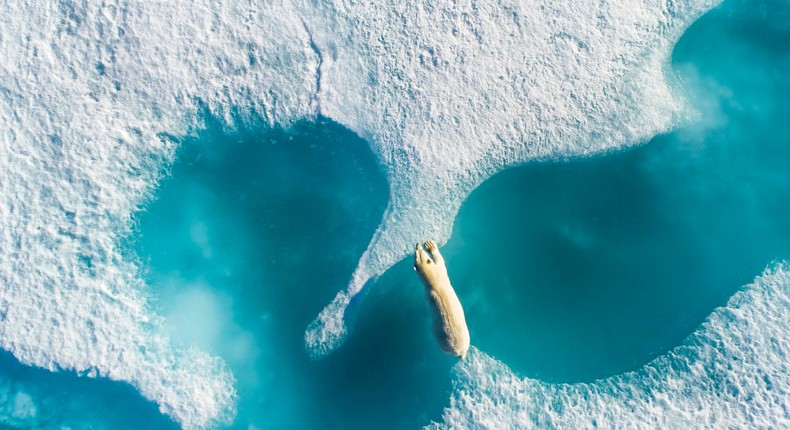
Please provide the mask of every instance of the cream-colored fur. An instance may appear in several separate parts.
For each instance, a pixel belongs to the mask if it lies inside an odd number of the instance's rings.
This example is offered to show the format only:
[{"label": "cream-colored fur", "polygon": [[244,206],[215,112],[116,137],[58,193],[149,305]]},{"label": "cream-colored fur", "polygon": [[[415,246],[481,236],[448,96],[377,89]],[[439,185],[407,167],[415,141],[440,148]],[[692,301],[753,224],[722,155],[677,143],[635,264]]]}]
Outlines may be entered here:
[{"label": "cream-colored fur", "polygon": [[418,242],[416,246],[414,268],[424,285],[427,299],[430,305],[433,315],[433,325],[434,333],[442,350],[446,352],[464,359],[470,346],[470,336],[466,323],[463,308],[450,282],[444,260],[435,243],[430,240],[424,243],[425,250]]}]

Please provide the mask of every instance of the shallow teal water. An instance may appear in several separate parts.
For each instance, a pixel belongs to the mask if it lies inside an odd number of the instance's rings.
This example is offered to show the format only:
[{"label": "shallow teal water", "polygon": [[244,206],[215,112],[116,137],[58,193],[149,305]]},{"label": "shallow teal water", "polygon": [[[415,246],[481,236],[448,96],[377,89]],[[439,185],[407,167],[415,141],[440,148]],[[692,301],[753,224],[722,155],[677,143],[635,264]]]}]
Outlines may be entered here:
[{"label": "shallow teal water", "polygon": [[[501,173],[475,191],[461,209],[445,253],[453,282],[464,304],[474,345],[526,376],[553,382],[589,381],[635,369],[680,343],[706,316],[775,259],[790,259],[790,16],[788,1],[729,1],[694,24],[679,42],[672,59],[681,87],[701,113],[700,121],[634,149],[585,159],[530,164]],[[385,273],[363,298],[351,333],[340,351],[321,361],[310,361],[303,347],[304,328],[346,283],[382,216],[389,188],[366,143],[332,121],[304,122],[285,130],[253,124],[229,131],[207,116],[206,129],[182,141],[177,160],[145,211],[139,214],[129,253],[140,260],[158,307],[176,341],[221,355],[236,375],[240,406],[234,428],[415,428],[439,417],[449,398],[453,360],[440,353],[431,335],[428,309],[408,258]],[[174,424],[126,385],[27,368],[8,355],[0,355],[0,372],[5,378],[52,392],[65,409],[43,428],[89,421],[99,428],[175,428]]]}]

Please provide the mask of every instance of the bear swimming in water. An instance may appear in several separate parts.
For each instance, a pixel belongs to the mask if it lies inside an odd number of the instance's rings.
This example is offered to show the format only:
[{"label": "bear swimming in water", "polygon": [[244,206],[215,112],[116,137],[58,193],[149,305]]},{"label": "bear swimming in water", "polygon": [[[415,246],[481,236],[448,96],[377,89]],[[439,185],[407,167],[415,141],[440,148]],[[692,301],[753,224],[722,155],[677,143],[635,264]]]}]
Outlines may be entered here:
[{"label": "bear swimming in water", "polygon": [[431,308],[433,316],[433,330],[441,349],[446,352],[464,359],[470,346],[470,336],[466,323],[463,308],[450,282],[444,260],[435,243],[430,240],[424,243],[424,250],[418,242],[416,246],[414,268],[424,285],[427,299]]}]

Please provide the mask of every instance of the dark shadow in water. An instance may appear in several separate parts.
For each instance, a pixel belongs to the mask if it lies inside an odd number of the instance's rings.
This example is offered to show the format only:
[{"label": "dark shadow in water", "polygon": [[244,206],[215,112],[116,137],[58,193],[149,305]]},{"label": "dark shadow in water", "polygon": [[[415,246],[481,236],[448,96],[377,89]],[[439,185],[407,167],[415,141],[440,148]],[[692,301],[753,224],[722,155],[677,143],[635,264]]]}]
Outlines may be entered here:
[{"label": "dark shadow in water", "polygon": [[411,262],[403,260],[386,273],[365,295],[354,330],[342,348],[322,362],[317,363],[324,375],[333,375],[332,379],[323,380],[344,398],[342,409],[335,403],[323,415],[324,422],[331,428],[347,428],[362,429],[377,428],[394,429],[417,428],[439,418],[448,398],[451,387],[451,367],[457,361],[442,354],[431,335],[430,318],[421,286],[414,275]]},{"label": "dark shadow in water", "polygon": [[[28,429],[33,428],[58,428],[70,426],[83,426],[87,423],[94,428],[135,429],[150,429],[154,430],[177,429],[177,425],[159,412],[158,405],[142,398],[136,390],[128,384],[100,378],[79,377],[76,373],[65,371],[54,372],[21,364],[14,356],[5,351],[0,351],[0,378],[13,381],[9,387],[16,397],[18,392],[31,397],[36,409],[35,417],[20,417],[0,424],[0,428],[6,428],[5,423],[12,428]],[[15,399],[6,399],[12,406]]]},{"label": "dark shadow in water", "polygon": [[233,427],[354,429],[417,428],[440,414],[450,390],[450,364],[439,356],[425,334],[429,329],[420,289],[403,294],[413,284],[399,285],[396,290],[375,287],[358,309],[355,328],[341,351],[321,361],[310,361],[304,349],[304,329],[339,290],[345,288],[362,252],[380,221],[387,202],[388,186],[366,142],[332,121],[302,122],[287,130],[251,126],[229,132],[209,116],[206,129],[184,142],[169,176],[157,191],[156,198],[139,218],[136,249],[149,269],[148,282],[161,298],[162,315],[170,315],[180,304],[179,293],[198,285],[231,303],[224,316],[207,315],[205,319],[231,319],[239,329],[229,329],[204,346],[226,359],[237,378],[240,397],[239,415]]},{"label": "dark shadow in water", "polygon": [[555,382],[587,381],[635,369],[683,341],[718,306],[723,305],[740,286],[750,283],[773,259],[790,258],[790,69],[790,18],[789,3],[731,1],[697,21],[684,35],[673,53],[673,65],[694,95],[692,102],[703,114],[701,122],[629,151],[558,163],[533,163],[501,173],[479,187],[466,201],[457,218],[453,236],[445,251],[454,283],[465,305],[474,344],[525,375]]}]

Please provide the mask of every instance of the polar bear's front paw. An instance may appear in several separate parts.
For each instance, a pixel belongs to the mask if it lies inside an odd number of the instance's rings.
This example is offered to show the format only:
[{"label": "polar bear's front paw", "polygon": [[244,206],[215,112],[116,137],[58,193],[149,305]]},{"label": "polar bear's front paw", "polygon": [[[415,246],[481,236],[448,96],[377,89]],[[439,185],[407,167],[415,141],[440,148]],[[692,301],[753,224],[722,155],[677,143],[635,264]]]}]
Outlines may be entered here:
[{"label": "polar bear's front paw", "polygon": [[429,252],[433,252],[434,250],[438,249],[434,241],[432,240],[427,240],[424,245],[425,249]]}]

